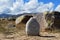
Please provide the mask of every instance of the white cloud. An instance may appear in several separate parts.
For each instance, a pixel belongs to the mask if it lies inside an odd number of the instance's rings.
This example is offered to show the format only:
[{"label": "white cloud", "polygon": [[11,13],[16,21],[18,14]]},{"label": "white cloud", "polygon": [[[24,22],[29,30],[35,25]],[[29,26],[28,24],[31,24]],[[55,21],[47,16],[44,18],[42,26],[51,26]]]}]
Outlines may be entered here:
[{"label": "white cloud", "polygon": [[44,3],[40,4],[41,5],[37,8],[37,12],[42,12],[47,11],[51,11],[54,5],[51,1],[50,3],[46,4],[42,4]]},{"label": "white cloud", "polygon": [[0,12],[1,12],[5,9],[7,5],[7,1],[5,0],[0,0]]},{"label": "white cloud", "polygon": [[8,0],[0,0],[0,2],[6,2],[10,0]]},{"label": "white cloud", "polygon": [[48,4],[49,8],[53,8],[54,4],[51,2]]},{"label": "white cloud", "polygon": [[14,4],[13,2],[13,7],[10,7],[10,10],[15,13],[18,12],[20,12],[23,7],[24,3],[24,1],[22,0],[17,0]]},{"label": "white cloud", "polygon": [[12,5],[13,7],[13,0],[0,0],[0,13],[4,11],[4,10],[8,8],[9,9]]},{"label": "white cloud", "polygon": [[17,2],[13,4],[13,7],[9,8],[14,12],[18,12],[18,11],[23,13],[24,12],[29,12],[33,10],[34,9],[35,11],[36,6],[37,8],[38,2],[37,0],[31,0],[28,2],[24,4],[24,1],[22,0],[19,1],[20,0],[17,0]]},{"label": "white cloud", "polygon": [[60,13],[60,5],[58,5],[55,10],[55,11],[59,11]]},{"label": "white cloud", "polygon": [[[8,0],[10,1],[4,0],[6,1],[1,0],[0,3],[1,7],[0,5],[0,9],[1,13],[5,8],[10,8],[11,12],[11,13],[8,14],[14,14],[25,13],[23,12],[27,13],[31,13],[34,12],[32,13],[38,12],[51,11],[53,11],[53,8],[54,4],[52,2],[45,4],[42,2],[38,3],[38,0],[31,0],[28,2],[24,4],[24,1],[22,0],[15,0],[17,1],[13,3],[13,0]],[[2,4],[3,4],[3,5],[2,6]],[[11,6],[11,4],[12,4],[12,5]]]},{"label": "white cloud", "polygon": [[31,0],[28,2],[24,4],[24,1],[22,0],[19,1],[20,0],[17,0],[17,2],[13,4],[13,7],[9,8],[13,11],[12,12],[16,14],[17,13],[24,13],[25,12],[29,13],[34,12],[32,13],[38,12],[51,11],[53,11],[53,8],[54,4],[52,2],[45,4],[42,2],[38,3],[38,0]]},{"label": "white cloud", "polygon": [[38,5],[38,0],[30,0],[29,2],[24,5],[24,9],[26,10],[35,9]]},{"label": "white cloud", "polygon": [[10,11],[11,9],[12,11],[18,7],[19,3],[20,2],[15,2],[17,3],[13,3],[13,7],[10,7]]}]

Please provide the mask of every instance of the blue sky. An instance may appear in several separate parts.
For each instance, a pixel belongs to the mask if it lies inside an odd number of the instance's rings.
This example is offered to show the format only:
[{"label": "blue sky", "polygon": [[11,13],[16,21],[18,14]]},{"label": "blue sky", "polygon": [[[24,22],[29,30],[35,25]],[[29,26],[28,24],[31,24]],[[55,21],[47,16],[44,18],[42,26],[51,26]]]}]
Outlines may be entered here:
[{"label": "blue sky", "polygon": [[54,3],[54,7],[56,7],[60,4],[60,0],[37,0],[40,2],[49,3],[50,2]]},{"label": "blue sky", "polygon": [[[60,0],[0,0],[0,14],[4,13],[4,12],[8,14],[13,14],[14,15],[23,13],[27,12],[25,13],[34,13],[38,12],[51,11],[49,12],[54,11],[59,11],[60,13]],[[7,11],[6,12],[6,10],[7,10]]]},{"label": "blue sky", "polygon": [[[54,3],[54,8],[55,8],[60,4],[60,0],[38,0],[38,2],[42,2],[46,4],[47,3],[51,2]],[[29,0],[24,0],[24,2],[29,2]]]}]

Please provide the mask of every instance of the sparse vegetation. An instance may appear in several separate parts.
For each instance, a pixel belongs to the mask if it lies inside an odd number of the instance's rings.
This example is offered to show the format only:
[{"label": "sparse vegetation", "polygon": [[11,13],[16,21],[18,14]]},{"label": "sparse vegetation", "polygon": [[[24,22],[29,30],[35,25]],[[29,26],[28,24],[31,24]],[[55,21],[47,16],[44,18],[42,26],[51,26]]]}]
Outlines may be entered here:
[{"label": "sparse vegetation", "polygon": [[[15,30],[15,33],[10,36],[12,36],[12,38],[9,38],[9,39],[14,39],[14,40],[59,40],[60,39],[60,36],[59,35],[60,35],[60,30],[56,30],[54,31],[54,28],[52,32],[52,29],[49,28],[48,29],[46,29],[46,31],[43,32],[40,31],[40,34],[41,36],[27,36],[25,32],[25,25],[27,24],[23,23],[22,22],[16,25],[14,20],[11,20],[11,21],[10,20],[0,20],[0,39],[2,39],[2,40],[6,40],[3,38],[4,36],[9,36],[9,35],[7,35],[7,32],[6,31],[8,31],[8,29],[6,29],[6,27],[8,25],[8,23],[12,23],[12,25],[15,25],[17,27],[14,29]],[[49,24],[52,22],[48,21]],[[37,20],[40,20],[40,19],[37,19]],[[11,31],[12,29],[10,29]],[[14,35],[13,37],[12,35]],[[53,35],[54,37],[52,37]],[[40,16],[40,15],[39,15]],[[42,16],[42,15],[41,16]],[[40,21],[39,22],[40,22]],[[42,23],[43,24],[43,23]],[[5,35],[6,34],[6,35]],[[3,37],[2,37],[3,36]]]}]

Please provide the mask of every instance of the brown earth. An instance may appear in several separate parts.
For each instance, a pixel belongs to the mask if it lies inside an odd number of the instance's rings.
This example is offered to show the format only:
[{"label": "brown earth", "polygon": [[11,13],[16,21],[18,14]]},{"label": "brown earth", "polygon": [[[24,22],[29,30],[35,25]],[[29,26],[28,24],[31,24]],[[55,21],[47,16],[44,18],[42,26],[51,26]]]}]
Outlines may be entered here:
[{"label": "brown earth", "polygon": [[[0,34],[0,40],[60,40],[60,33],[53,33],[41,32],[41,36],[27,36],[23,30],[21,30],[21,31],[12,35],[9,35],[5,36],[4,34]],[[8,37],[7,38],[7,36],[8,36]]]},{"label": "brown earth", "polygon": [[8,23],[12,23],[15,24],[14,21],[0,21],[0,40],[60,40],[60,32],[56,33],[50,32],[40,32],[40,36],[27,36],[25,33],[25,24],[21,24],[23,23],[16,25],[16,27],[15,32],[12,34],[8,34],[3,32],[7,29],[4,29]]}]

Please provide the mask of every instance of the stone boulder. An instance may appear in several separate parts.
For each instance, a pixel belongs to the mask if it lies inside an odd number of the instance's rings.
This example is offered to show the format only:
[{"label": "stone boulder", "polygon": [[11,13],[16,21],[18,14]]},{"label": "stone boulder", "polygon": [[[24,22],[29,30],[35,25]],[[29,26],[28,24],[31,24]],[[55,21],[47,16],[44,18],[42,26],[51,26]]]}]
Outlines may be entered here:
[{"label": "stone boulder", "polygon": [[38,36],[39,34],[40,28],[39,24],[36,19],[37,18],[34,17],[30,18],[26,24],[26,34],[29,35],[34,36]]},{"label": "stone boulder", "polygon": [[15,23],[17,24],[21,23],[26,24],[27,21],[32,17],[34,16],[30,15],[21,15],[23,16],[19,16],[16,20]]}]

